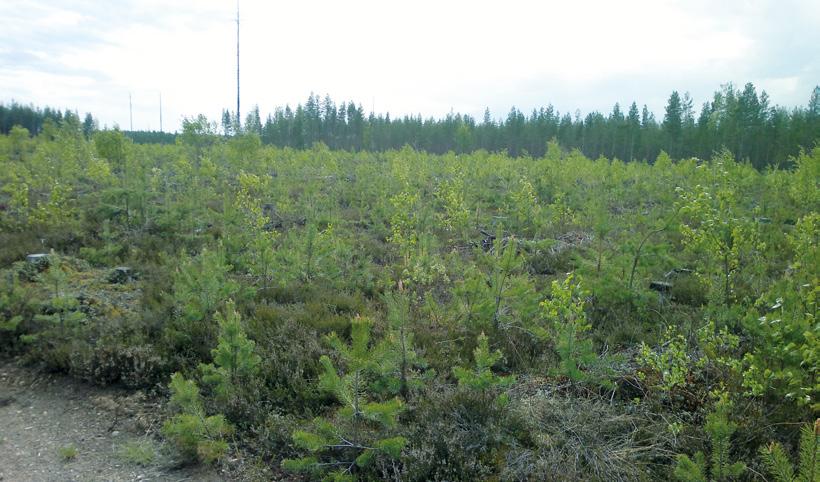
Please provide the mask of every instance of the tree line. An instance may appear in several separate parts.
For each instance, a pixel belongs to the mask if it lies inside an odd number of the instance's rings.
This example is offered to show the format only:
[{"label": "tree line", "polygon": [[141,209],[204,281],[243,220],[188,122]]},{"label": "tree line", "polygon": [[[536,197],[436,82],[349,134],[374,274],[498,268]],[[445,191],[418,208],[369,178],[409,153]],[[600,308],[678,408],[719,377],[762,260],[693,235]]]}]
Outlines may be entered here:
[{"label": "tree line", "polygon": [[[627,109],[616,103],[609,114],[592,111],[583,117],[579,111],[561,113],[551,105],[534,110],[528,115],[513,106],[504,119],[496,120],[487,108],[481,121],[467,114],[452,113],[438,119],[414,114],[393,119],[389,114],[366,114],[362,106],[351,101],[338,104],[328,96],[310,95],[304,105],[277,107],[263,122],[257,105],[241,123],[233,111],[222,110],[221,134],[229,136],[242,132],[258,134],[264,144],[302,149],[321,141],[332,149],[381,151],[409,146],[432,153],[458,152],[463,153],[482,149],[492,152],[504,152],[512,156],[530,155],[538,157],[545,155],[548,141],[555,139],[566,149],[578,149],[590,158],[604,157],[625,160],[654,160],[662,150],[675,159],[694,157],[706,159],[725,147],[737,158],[750,161],[757,168],[784,162],[802,149],[812,149],[820,136],[820,86],[814,87],[807,105],[790,108],[772,104],[765,90],[758,94],[752,82],[739,89],[729,82],[715,92],[711,100],[703,103],[697,115],[692,97],[687,93],[672,92],[660,120],[644,105],[641,109],[635,101]],[[88,137],[97,127],[97,121],[88,113],[81,123],[77,113],[46,108],[41,109],[12,102],[8,105],[0,104],[0,132],[8,133],[13,125],[25,126],[33,135],[39,133],[46,122],[78,122]],[[177,135],[163,132],[131,131],[124,133],[136,143],[174,143]]]},{"label": "tree line", "polygon": [[8,134],[15,125],[26,128],[32,136],[42,132],[45,125],[50,122],[59,125],[64,123],[80,125],[83,132],[87,138],[98,128],[98,123],[90,113],[86,113],[82,121],[81,121],[78,113],[67,109],[63,111],[46,106],[42,108],[21,104],[13,100],[7,105],[0,102],[0,133]]},{"label": "tree line", "polygon": [[393,118],[388,114],[365,113],[361,105],[350,102],[335,103],[329,96],[310,95],[304,105],[279,107],[262,122],[257,106],[250,112],[241,127],[232,111],[223,110],[221,125],[224,135],[231,135],[240,130],[258,134],[264,143],[282,147],[303,148],[320,141],[334,149],[380,151],[400,148],[405,145],[433,153],[457,152],[462,153],[482,149],[493,152],[503,151],[512,156],[529,155],[540,157],[545,153],[549,139],[555,139],[566,149],[578,149],[590,158],[604,157],[625,160],[654,160],[663,149],[673,158],[697,157],[706,159],[723,148],[730,150],[738,159],[748,160],[757,168],[784,161],[804,149],[811,149],[820,137],[820,85],[814,88],[807,106],[791,109],[771,103],[765,90],[758,94],[752,82],[739,89],[730,83],[722,86],[696,115],[692,96],[675,91],[669,97],[662,119],[658,120],[645,104],[641,109],[635,101],[626,109],[617,102],[609,114],[594,111],[585,115],[558,112],[552,105],[534,110],[528,115],[514,106],[503,120],[495,120],[487,109],[480,121],[467,114],[453,113],[439,119],[415,115]]}]

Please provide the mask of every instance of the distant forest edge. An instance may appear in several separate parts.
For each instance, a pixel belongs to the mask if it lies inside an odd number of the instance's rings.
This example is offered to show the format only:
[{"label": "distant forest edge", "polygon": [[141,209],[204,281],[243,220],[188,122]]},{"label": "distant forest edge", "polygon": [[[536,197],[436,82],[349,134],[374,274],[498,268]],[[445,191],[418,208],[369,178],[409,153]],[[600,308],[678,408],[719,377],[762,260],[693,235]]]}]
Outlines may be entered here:
[{"label": "distant forest edge", "polygon": [[[549,140],[556,139],[565,149],[579,149],[586,157],[628,160],[654,160],[663,149],[674,159],[693,157],[708,158],[719,149],[728,148],[738,160],[747,160],[757,168],[783,163],[803,149],[812,149],[820,139],[820,85],[813,89],[807,106],[790,108],[771,104],[767,92],[758,93],[753,83],[747,83],[741,91],[729,82],[715,92],[711,101],[703,103],[697,116],[691,96],[674,91],[669,97],[661,122],[645,105],[640,109],[635,101],[626,110],[617,102],[609,114],[594,111],[583,117],[578,110],[574,114],[558,112],[552,105],[533,110],[528,116],[514,106],[503,120],[495,120],[487,109],[481,122],[468,115],[454,113],[438,119],[411,115],[393,119],[389,114],[366,114],[361,105],[350,102],[337,104],[328,96],[310,95],[304,105],[278,107],[262,122],[258,106],[252,108],[241,124],[235,112],[224,110],[219,123],[210,121],[202,116],[183,120],[183,128],[203,134],[231,136],[240,133],[256,133],[265,144],[302,149],[320,141],[333,149],[382,151],[407,146],[433,153],[457,152],[462,153],[483,149],[492,152],[505,151],[512,156],[530,155],[540,157],[544,155]],[[77,122],[89,138],[99,125],[90,113],[81,121],[78,114],[68,110],[63,112],[47,107],[42,109],[13,102],[9,105],[0,104],[0,132],[8,133],[14,125],[24,126],[32,134],[39,133],[46,122]],[[176,133],[150,131],[123,131],[135,143],[175,143]]]}]

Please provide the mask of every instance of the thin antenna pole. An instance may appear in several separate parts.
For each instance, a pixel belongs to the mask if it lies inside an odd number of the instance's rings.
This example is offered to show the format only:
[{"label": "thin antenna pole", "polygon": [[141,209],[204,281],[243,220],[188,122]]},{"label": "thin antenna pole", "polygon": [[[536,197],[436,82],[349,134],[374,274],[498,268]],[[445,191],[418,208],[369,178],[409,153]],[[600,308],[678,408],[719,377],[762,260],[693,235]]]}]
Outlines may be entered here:
[{"label": "thin antenna pole", "polygon": [[237,119],[237,131],[241,125],[240,106],[240,30],[239,1],[237,0],[236,24],[237,32],[237,61],[236,65],[237,85],[236,113]]},{"label": "thin antenna pole", "polygon": [[160,128],[160,132],[165,132],[163,131],[162,118],[162,99],[161,92],[159,92],[159,116]]},{"label": "thin antenna pole", "polygon": [[133,133],[133,118],[132,103],[132,99],[130,91],[129,93],[129,111],[130,129]]}]

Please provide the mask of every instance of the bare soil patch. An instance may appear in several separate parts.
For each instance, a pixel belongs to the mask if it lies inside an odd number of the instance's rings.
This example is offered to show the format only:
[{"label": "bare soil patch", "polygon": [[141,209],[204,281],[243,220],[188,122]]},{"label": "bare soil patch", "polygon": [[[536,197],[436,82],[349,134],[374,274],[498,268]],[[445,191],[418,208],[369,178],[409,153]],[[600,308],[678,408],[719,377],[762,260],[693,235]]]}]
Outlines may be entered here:
[{"label": "bare soil patch", "polygon": [[[62,375],[49,374],[20,366],[12,361],[0,361],[0,481],[216,481],[225,479],[211,469],[204,467],[181,467],[151,435],[159,429],[160,413],[158,404],[147,399],[142,392],[130,392],[116,388],[91,386]],[[150,463],[140,465],[122,456],[122,445],[134,441],[156,446],[156,454]]]}]

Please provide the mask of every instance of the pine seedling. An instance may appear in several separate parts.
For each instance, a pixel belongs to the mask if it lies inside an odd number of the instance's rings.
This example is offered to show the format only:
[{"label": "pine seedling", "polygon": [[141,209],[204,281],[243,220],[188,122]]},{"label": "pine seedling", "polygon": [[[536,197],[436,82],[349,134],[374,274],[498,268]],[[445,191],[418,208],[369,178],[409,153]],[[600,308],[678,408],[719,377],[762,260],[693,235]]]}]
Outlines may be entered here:
[{"label": "pine seedling", "polygon": [[580,278],[577,282],[571,273],[561,282],[553,280],[551,290],[551,296],[541,303],[542,315],[549,323],[548,327],[534,326],[532,330],[536,337],[543,339],[552,338],[555,344],[555,348],[560,358],[560,362],[557,373],[574,381],[585,381],[589,379],[589,375],[580,368],[592,365],[598,358],[593,348],[592,340],[587,337],[587,333],[591,330],[591,325],[586,316],[584,299],[587,293],[582,289]]},{"label": "pine seedling", "polygon": [[410,311],[410,303],[408,297],[402,292],[391,293],[384,294],[384,300],[387,310],[388,331],[380,349],[384,355],[388,359],[388,363],[382,364],[385,368],[381,371],[387,377],[381,377],[393,394],[398,392],[405,401],[409,398],[410,388],[418,388],[421,382],[417,368],[424,367],[424,362],[415,351],[413,343],[413,334],[409,327]]},{"label": "pine seedling", "polygon": [[773,442],[766,446],[760,448],[760,454],[768,473],[772,476],[775,482],[814,482],[820,479],[820,464],[818,460],[820,456],[820,418],[813,424],[807,424],[802,427],[799,445],[799,457],[796,475],[788,455],[783,446],[777,442]]},{"label": "pine seedling", "polygon": [[678,456],[674,474],[679,480],[690,482],[705,482],[710,481],[721,482],[734,479],[742,474],[746,469],[745,463],[740,462],[730,463],[731,436],[737,430],[737,425],[729,420],[729,416],[732,406],[727,393],[720,393],[714,409],[707,417],[705,428],[711,444],[711,453],[708,459],[703,452],[697,452],[692,459],[684,453]]},{"label": "pine seedling", "polygon": [[[474,367],[453,367],[453,374],[458,381],[458,385],[462,389],[479,393],[485,397],[489,394],[508,387],[515,381],[514,376],[500,376],[493,373],[491,368],[502,359],[503,355],[500,350],[490,351],[487,337],[483,332],[478,336],[477,345],[474,351]],[[502,393],[496,399],[496,403],[502,406],[507,404],[507,396]]]},{"label": "pine seedling", "polygon": [[242,384],[250,382],[258,373],[261,360],[260,356],[254,353],[255,342],[248,339],[241,325],[241,316],[236,310],[235,303],[231,300],[226,303],[225,316],[217,312],[216,316],[220,329],[217,347],[211,351],[214,363],[199,365],[203,375],[203,381],[213,386],[217,398],[223,402],[227,402],[236,398],[241,389]]},{"label": "pine seedling", "polygon": [[170,420],[165,423],[162,430],[164,436],[171,440],[184,457],[191,460],[198,460],[209,463],[219,459],[224,455],[228,448],[225,438],[233,433],[234,429],[222,414],[207,416],[203,405],[198,387],[194,381],[185,379],[180,373],[174,373],[169,387],[172,393],[170,402],[179,412]]},{"label": "pine seedling", "polygon": [[404,405],[398,398],[381,402],[372,400],[368,393],[368,383],[378,371],[378,364],[390,362],[380,346],[370,348],[370,333],[372,324],[368,319],[356,318],[351,324],[351,344],[346,344],[333,333],[325,339],[337,352],[346,369],[338,370],[327,355],[319,358],[324,372],[319,376],[319,389],[333,396],[341,405],[333,418],[316,417],[313,422],[312,430],[297,430],[292,436],[295,444],[311,454],[305,458],[284,460],[281,465],[288,470],[324,475],[327,480],[353,480],[354,471],[371,465],[377,457],[398,458],[407,441],[403,437],[389,436]]},{"label": "pine seedling", "polygon": [[224,251],[220,243],[216,250],[203,249],[199,256],[190,258],[184,256],[179,268],[174,275],[174,298],[182,309],[185,319],[192,322],[201,320],[213,312],[221,301],[231,297],[240,291],[240,285],[229,277],[232,267],[226,262]]},{"label": "pine seedling", "polygon": [[68,276],[64,270],[61,258],[52,250],[49,256],[49,267],[43,276],[44,283],[51,292],[51,298],[44,304],[49,314],[39,314],[34,317],[35,321],[46,322],[46,328],[40,332],[21,336],[21,341],[28,343],[35,342],[44,336],[60,341],[68,338],[71,331],[86,318],[85,314],[79,310],[79,303],[76,297],[72,296],[65,291],[68,283]]},{"label": "pine seedling", "polygon": [[28,301],[25,295],[25,290],[18,286],[17,279],[14,275],[9,275],[7,285],[2,287],[5,289],[0,290],[0,335],[4,332],[11,334],[15,333],[18,327],[24,318],[19,312],[26,307]]}]

